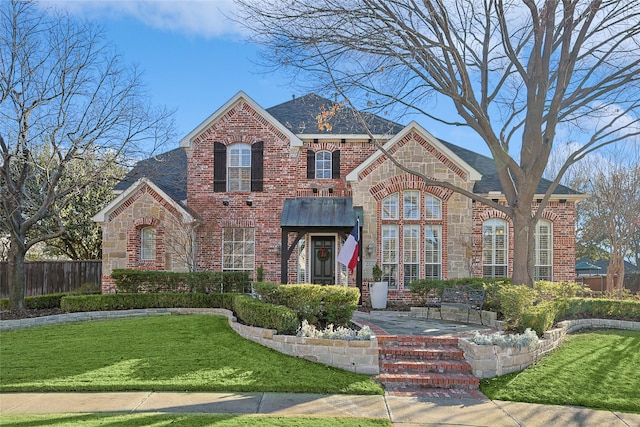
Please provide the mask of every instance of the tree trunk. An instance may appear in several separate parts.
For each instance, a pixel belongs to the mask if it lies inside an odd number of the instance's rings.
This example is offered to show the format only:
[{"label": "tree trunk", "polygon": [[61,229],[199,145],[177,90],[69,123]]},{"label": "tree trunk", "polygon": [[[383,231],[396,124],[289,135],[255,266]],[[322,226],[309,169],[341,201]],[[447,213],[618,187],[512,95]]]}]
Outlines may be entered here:
[{"label": "tree trunk", "polygon": [[532,222],[530,211],[519,212],[518,210],[514,210],[514,214],[512,218],[513,230],[513,263],[512,284],[517,285],[526,285],[530,287],[534,287],[535,265],[535,240],[534,236],[535,226]]},{"label": "tree trunk", "polygon": [[25,284],[25,260],[26,250],[23,242],[20,241],[14,237],[12,237],[10,243],[9,251],[8,268],[9,305],[9,309],[24,309]]}]

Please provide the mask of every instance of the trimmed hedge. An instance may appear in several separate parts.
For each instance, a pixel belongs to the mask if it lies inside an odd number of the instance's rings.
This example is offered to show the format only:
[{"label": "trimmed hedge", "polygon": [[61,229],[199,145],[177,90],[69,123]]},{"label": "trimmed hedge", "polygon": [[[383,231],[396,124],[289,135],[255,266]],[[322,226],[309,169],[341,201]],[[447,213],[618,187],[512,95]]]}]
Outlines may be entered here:
[{"label": "trimmed hedge", "polygon": [[265,303],[258,300],[247,295],[236,295],[233,301],[233,306],[232,310],[240,321],[248,325],[261,327],[270,329],[274,329],[281,334],[295,334],[300,326],[296,312],[289,308],[284,306]]},{"label": "trimmed hedge", "polygon": [[[77,291],[54,293],[45,295],[29,296],[24,298],[24,305],[25,309],[48,309],[61,308],[61,301],[63,297],[81,294],[98,294],[101,292],[99,291],[88,290],[90,291]],[[8,310],[9,299],[5,298],[0,300],[0,307],[4,310]]]},{"label": "trimmed hedge", "polygon": [[231,298],[231,294],[175,293],[123,293],[119,294],[92,295],[80,296],[68,296],[63,298],[61,302],[61,308],[67,312],[100,311],[134,309],[157,308],[227,308],[231,306],[231,302],[227,301]]},{"label": "trimmed hedge", "polygon": [[356,309],[360,294],[358,288],[330,285],[298,284],[279,285],[271,283],[256,283],[253,290],[261,296],[262,301],[273,304],[285,306],[295,311],[300,323],[305,320],[309,323],[323,327],[332,324],[336,326],[347,326],[351,320],[352,314]]},{"label": "trimmed hedge", "polygon": [[209,271],[193,272],[180,272],[158,271],[123,269],[114,269],[110,275],[114,279],[117,292],[130,293],[155,292],[170,292],[177,293],[182,292],[219,293],[251,293],[251,285],[248,272],[244,271],[213,272]]}]

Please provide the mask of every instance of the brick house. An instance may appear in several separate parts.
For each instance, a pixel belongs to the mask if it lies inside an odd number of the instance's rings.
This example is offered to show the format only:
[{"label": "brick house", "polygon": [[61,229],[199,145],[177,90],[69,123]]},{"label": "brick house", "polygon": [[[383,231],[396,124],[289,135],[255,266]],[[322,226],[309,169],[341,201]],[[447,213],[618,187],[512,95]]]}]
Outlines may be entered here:
[{"label": "brick house", "polygon": [[[390,285],[389,300],[408,301],[407,283],[416,278],[452,278],[478,276],[509,276],[512,268],[512,226],[501,212],[441,187],[430,186],[399,168],[371,143],[361,123],[350,108],[331,109],[333,102],[312,94],[265,109],[241,91],[181,140],[178,148],[136,164],[124,180],[115,187],[117,197],[93,218],[103,229],[103,292],[113,292],[112,268],[129,268],[178,271],[193,270],[247,270],[253,278],[257,269],[263,266],[266,282],[340,284],[359,287],[366,298],[374,264],[380,264]],[[504,200],[492,159],[438,139],[414,121],[405,126],[366,113],[363,117],[376,138],[385,142],[385,149],[403,164],[437,180],[445,180],[494,200]],[[567,187],[558,186],[536,228],[536,276],[552,280],[573,280],[575,275],[574,233],[575,203],[584,197]],[[353,274],[336,261],[337,254],[358,218],[361,227],[360,262]],[[320,131],[317,116],[324,110],[336,113]],[[550,182],[542,181],[538,191],[543,194]]]}]

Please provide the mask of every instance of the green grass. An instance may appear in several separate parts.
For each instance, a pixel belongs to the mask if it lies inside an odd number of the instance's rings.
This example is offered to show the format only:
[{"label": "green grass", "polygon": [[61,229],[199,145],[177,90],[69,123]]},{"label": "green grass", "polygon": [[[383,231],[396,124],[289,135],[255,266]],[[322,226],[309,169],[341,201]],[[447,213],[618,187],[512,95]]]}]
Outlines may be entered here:
[{"label": "green grass", "polygon": [[353,373],[285,355],[242,338],[229,327],[226,317],[206,315],[173,315],[85,322],[1,332],[0,337],[0,392],[81,391],[209,391],[326,393],[349,394],[384,394],[383,389],[366,375]]},{"label": "green grass", "polygon": [[584,406],[590,408],[627,412],[640,413],[640,332],[636,331],[592,331],[569,336],[558,349],[533,366],[520,372],[481,381],[481,390],[489,399],[547,404]]},{"label": "green grass", "polygon": [[4,427],[22,427],[51,426],[56,427],[73,426],[84,427],[107,426],[125,426],[129,427],[160,426],[170,425],[174,427],[204,427],[208,426],[223,427],[256,426],[265,427],[350,427],[358,426],[363,427],[376,427],[391,426],[390,420],[382,419],[346,418],[328,417],[293,417],[250,415],[211,415],[171,414],[98,414],[94,415],[80,414],[57,414],[53,415],[1,415],[0,424]]}]

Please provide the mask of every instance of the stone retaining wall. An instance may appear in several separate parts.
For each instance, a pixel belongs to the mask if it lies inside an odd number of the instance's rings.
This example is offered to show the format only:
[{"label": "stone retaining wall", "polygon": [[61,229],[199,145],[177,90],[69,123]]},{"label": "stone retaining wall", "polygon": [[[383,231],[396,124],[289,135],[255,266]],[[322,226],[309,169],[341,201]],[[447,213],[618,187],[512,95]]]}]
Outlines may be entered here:
[{"label": "stone retaining wall", "polygon": [[215,314],[227,316],[230,325],[238,334],[247,339],[285,354],[332,366],[349,371],[371,375],[375,375],[379,373],[378,360],[378,344],[375,338],[365,341],[354,341],[307,338],[285,335],[278,335],[275,330],[254,327],[241,324],[237,322],[231,311],[225,309],[209,308],[158,308],[150,309],[103,311],[70,313],[36,318],[0,321],[0,331],[71,322],[154,315],[187,314]]},{"label": "stone retaining wall", "polygon": [[465,338],[459,339],[459,346],[464,350],[466,360],[471,364],[474,375],[479,378],[489,378],[509,373],[523,370],[560,345],[567,334],[584,329],[615,329],[640,330],[640,322],[627,321],[608,319],[579,319],[559,322],[556,328],[547,331],[537,345],[533,348],[504,348],[494,345],[478,345]]}]

